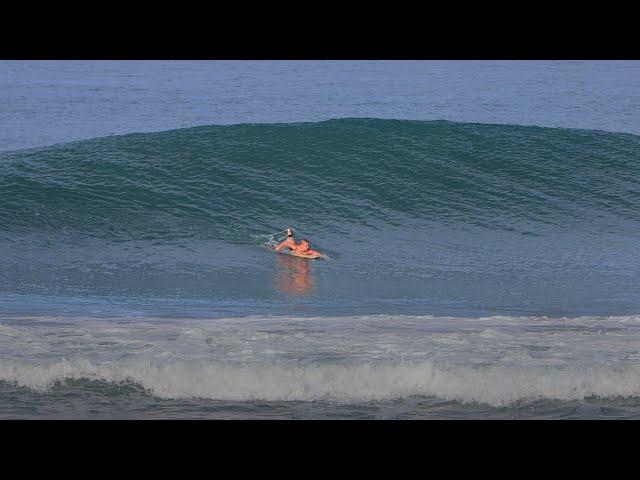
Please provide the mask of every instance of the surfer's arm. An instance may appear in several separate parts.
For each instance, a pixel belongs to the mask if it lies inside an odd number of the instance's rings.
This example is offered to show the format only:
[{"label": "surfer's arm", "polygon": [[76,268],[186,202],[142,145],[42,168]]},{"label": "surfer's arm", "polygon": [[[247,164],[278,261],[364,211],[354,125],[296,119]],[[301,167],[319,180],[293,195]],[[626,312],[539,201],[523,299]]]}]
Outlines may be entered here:
[{"label": "surfer's arm", "polygon": [[283,250],[285,248],[289,247],[287,239],[276,246],[275,249],[277,251]]}]

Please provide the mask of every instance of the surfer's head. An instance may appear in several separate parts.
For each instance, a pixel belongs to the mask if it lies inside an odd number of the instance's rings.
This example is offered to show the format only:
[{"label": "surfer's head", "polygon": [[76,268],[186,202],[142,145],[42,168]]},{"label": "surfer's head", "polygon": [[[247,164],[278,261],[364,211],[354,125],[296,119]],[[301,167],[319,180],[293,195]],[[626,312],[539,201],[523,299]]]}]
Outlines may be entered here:
[{"label": "surfer's head", "polygon": [[291,238],[292,236],[293,238],[293,232],[291,228],[287,228],[286,233],[287,231],[287,237]]}]

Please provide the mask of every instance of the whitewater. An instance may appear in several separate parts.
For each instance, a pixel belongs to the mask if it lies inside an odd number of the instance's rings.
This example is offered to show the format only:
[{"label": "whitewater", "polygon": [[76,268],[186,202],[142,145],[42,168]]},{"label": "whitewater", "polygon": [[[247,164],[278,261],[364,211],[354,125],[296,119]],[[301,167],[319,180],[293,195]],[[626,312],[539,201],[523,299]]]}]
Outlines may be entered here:
[{"label": "whitewater", "polygon": [[[485,404],[498,416],[548,414],[570,417],[577,408],[608,409],[610,415],[637,418],[640,393],[640,316],[571,318],[503,317],[465,318],[381,315],[353,317],[250,317],[231,319],[123,319],[2,317],[0,343],[4,358],[0,365],[1,399],[29,390],[49,398],[61,398],[95,390],[105,395],[118,395],[121,390],[136,397],[138,411],[144,416],[175,408],[175,403],[198,401],[204,409],[214,405],[219,414],[233,412],[236,402],[263,405],[262,413],[249,416],[282,418],[293,411],[301,418],[313,418],[319,401],[330,411],[349,408],[353,416],[365,415],[374,418],[395,404],[405,416],[438,416],[442,401],[461,418],[473,418]],[[0,414],[21,414],[39,405],[32,397],[19,407],[8,407],[4,401]],[[58,405],[56,415],[73,416],[70,406]],[[122,411],[121,417],[134,416],[135,411]]]}]

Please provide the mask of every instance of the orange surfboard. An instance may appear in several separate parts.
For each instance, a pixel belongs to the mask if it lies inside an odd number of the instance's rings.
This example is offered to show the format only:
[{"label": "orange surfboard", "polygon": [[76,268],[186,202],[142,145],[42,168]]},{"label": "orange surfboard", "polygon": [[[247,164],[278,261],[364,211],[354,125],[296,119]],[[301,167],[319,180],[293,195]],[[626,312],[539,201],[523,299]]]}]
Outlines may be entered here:
[{"label": "orange surfboard", "polygon": [[283,250],[279,251],[275,250],[275,248],[270,247],[269,249],[274,252],[280,254],[288,255],[297,257],[301,258],[312,259],[321,259],[325,256],[321,254],[317,255],[308,255],[296,253],[290,250]]}]

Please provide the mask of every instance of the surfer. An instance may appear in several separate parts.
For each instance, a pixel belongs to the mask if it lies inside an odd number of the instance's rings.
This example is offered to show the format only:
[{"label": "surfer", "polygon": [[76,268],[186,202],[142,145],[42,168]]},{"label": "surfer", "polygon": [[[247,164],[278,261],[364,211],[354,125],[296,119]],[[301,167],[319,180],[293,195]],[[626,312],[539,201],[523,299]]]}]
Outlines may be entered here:
[{"label": "surfer", "polygon": [[309,241],[306,239],[301,239],[299,243],[294,245],[291,249],[295,254],[306,256],[315,257],[323,256],[323,254],[317,251],[310,248],[309,245]]},{"label": "surfer", "polygon": [[293,231],[291,228],[287,228],[287,238],[275,247],[274,251],[280,251],[286,248],[290,249],[293,253],[300,256],[313,257],[319,257],[323,256],[323,254],[310,248],[308,239],[301,239],[299,243],[296,243],[293,233]]}]

